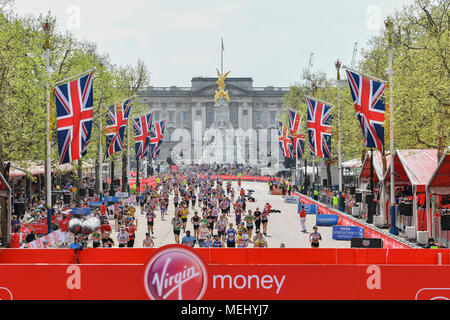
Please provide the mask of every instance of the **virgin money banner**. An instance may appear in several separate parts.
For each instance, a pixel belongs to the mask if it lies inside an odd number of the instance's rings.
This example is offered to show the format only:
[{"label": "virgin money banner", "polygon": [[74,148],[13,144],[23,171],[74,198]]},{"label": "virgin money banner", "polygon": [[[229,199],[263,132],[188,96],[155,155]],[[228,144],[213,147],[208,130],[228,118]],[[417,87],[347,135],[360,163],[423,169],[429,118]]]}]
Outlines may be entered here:
[{"label": "virgin money banner", "polygon": [[307,214],[317,214],[318,212],[318,207],[317,205],[305,204],[299,204],[298,207],[298,213],[300,213],[302,207],[304,208]]},{"label": "virgin money banner", "polygon": [[[18,250],[22,255],[16,258],[21,263],[13,263],[6,257],[0,265],[0,287],[6,292],[0,292],[1,299],[29,300],[234,300],[326,300],[404,300],[427,299],[450,299],[450,266],[446,259],[442,266],[437,267],[433,264],[387,264],[388,257],[396,254],[383,249],[359,250],[346,250],[340,258],[327,256],[336,251],[321,250],[320,254],[308,256],[307,252],[318,252],[312,248],[297,254],[295,259],[305,258],[310,263],[296,264],[275,264],[274,251],[264,254],[264,249],[231,249],[235,258],[219,263],[210,261],[209,256],[221,256],[213,252],[221,250],[223,256],[226,249],[212,249],[196,250],[183,246],[170,246],[159,249],[126,250],[116,249],[87,249],[78,254],[79,264],[56,263],[74,256],[73,250]],[[416,252],[421,251],[431,255],[445,250],[407,250],[405,256],[420,256]],[[23,262],[34,253],[40,264]],[[258,256],[263,258],[256,264],[245,262]],[[330,259],[329,263],[311,264],[318,259]],[[119,256],[127,260],[122,263],[110,263]],[[14,249],[6,249],[6,256],[16,255]],[[283,253],[277,260],[285,261],[289,254]],[[32,277],[23,277],[22,274],[32,274]],[[137,258],[146,260],[138,263]],[[268,260],[273,263],[262,263]],[[295,255],[295,249],[290,255]]]},{"label": "virgin money banner", "polygon": [[319,226],[332,226],[337,225],[339,220],[339,216],[337,215],[316,215],[316,225]]}]

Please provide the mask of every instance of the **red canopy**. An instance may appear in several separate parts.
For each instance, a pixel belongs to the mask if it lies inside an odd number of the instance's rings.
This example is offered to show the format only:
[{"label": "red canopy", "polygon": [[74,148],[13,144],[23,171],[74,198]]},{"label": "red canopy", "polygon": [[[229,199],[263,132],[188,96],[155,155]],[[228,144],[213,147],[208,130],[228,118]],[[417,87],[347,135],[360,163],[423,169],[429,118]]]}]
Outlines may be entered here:
[{"label": "red canopy", "polygon": [[446,195],[450,194],[450,147],[448,147],[444,155],[433,174],[427,186],[432,194]]},{"label": "red canopy", "polygon": [[[394,160],[395,176],[395,185],[407,185],[416,186],[418,192],[425,192],[425,188],[437,166],[437,150],[431,149],[414,149],[412,150],[397,150]],[[389,167],[385,174],[385,179],[390,173]],[[389,184],[389,178],[385,181]]]}]

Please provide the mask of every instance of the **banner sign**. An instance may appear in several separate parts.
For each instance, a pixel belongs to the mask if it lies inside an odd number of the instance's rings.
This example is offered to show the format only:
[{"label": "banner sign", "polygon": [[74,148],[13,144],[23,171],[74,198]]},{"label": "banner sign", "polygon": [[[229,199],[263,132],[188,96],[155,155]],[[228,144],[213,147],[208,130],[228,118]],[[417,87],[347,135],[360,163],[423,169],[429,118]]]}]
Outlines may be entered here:
[{"label": "banner sign", "polygon": [[338,224],[339,220],[339,216],[337,215],[316,215],[316,225],[319,226],[333,226]]},{"label": "banner sign", "polygon": [[89,206],[92,207],[99,207],[104,203],[102,202],[96,201],[94,202],[89,202]]},{"label": "banner sign", "polygon": [[44,248],[44,240],[48,242],[47,243],[49,247],[54,246],[58,244],[63,241],[65,237],[62,231],[58,230],[41,238],[39,238],[34,241],[22,245],[21,248],[34,249],[40,249]]},{"label": "banner sign", "polygon": [[[2,261],[0,265],[0,289],[7,289],[8,295],[0,293],[0,298],[6,300],[175,300],[226,300],[241,301],[258,299],[265,300],[415,300],[419,299],[450,300],[450,285],[448,253],[444,250],[417,250],[413,249],[399,250],[376,249],[370,250],[346,249],[321,249],[320,255],[314,254],[315,250],[305,249],[210,249],[197,250],[184,246],[172,246],[156,249],[112,249],[98,254],[100,249],[87,249],[79,254],[79,265],[72,261],[74,256],[73,250],[34,250],[8,249],[2,250]],[[438,251],[443,256],[443,264],[438,267],[429,261],[436,261]],[[34,277],[22,277],[28,273]],[[312,258],[316,263],[310,264]],[[397,261],[408,261],[401,264]]]},{"label": "banner sign", "polygon": [[290,204],[299,204],[300,199],[299,198],[298,196],[286,196],[284,200],[285,203]]},{"label": "banner sign", "polygon": [[105,196],[104,199],[105,202],[114,203],[119,202],[119,198],[116,196],[117,197]]},{"label": "banner sign", "polygon": [[89,215],[91,213],[91,209],[89,208],[72,208],[71,210],[71,214],[76,215]]},{"label": "banner sign", "polygon": [[334,225],[333,228],[332,239],[337,240],[346,240],[350,241],[353,238],[364,238],[364,228],[362,227],[348,226],[338,226]]},{"label": "banner sign", "polygon": [[298,209],[298,213],[300,213],[301,209],[302,205],[306,211],[307,214],[318,214],[318,207],[317,205],[307,204],[299,204]]},{"label": "banner sign", "polygon": [[[119,198],[127,198],[129,197],[129,193],[127,192],[116,192],[115,196]],[[113,202],[112,200],[111,202]]]}]

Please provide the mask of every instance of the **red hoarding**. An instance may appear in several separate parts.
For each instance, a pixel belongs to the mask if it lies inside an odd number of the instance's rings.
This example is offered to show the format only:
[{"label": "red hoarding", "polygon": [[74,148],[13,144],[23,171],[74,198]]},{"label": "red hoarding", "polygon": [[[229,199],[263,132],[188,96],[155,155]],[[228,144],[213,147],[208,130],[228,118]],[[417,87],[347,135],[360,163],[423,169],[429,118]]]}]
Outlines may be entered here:
[{"label": "red hoarding", "polygon": [[[4,250],[0,256],[0,298],[7,299],[9,295],[16,300],[141,300],[154,299],[257,300],[383,300],[450,299],[450,277],[449,250],[336,249],[271,249],[195,249],[174,245],[158,249],[89,249],[79,253],[80,264],[76,264],[76,257],[73,250]],[[442,265],[436,265],[438,253],[442,255]],[[19,251],[25,254],[19,260]]]}]

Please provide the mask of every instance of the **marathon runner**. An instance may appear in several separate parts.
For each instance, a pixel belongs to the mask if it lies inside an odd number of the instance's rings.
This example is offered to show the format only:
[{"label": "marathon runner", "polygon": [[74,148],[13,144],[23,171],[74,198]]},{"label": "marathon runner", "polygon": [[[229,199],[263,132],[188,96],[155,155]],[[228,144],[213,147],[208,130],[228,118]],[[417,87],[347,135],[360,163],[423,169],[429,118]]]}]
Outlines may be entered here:
[{"label": "marathon runner", "polygon": [[182,225],[183,223],[180,216],[176,213],[175,212],[175,217],[173,218],[171,223],[173,227],[174,239],[175,237],[175,243],[178,244],[180,243],[180,238],[179,240]]},{"label": "marathon runner", "polygon": [[150,233],[146,233],[146,237],[143,241],[143,247],[146,248],[152,248],[154,247],[154,243],[150,236]]},{"label": "marathon runner", "polygon": [[191,219],[191,223],[193,224],[194,232],[194,236],[197,240],[198,239],[200,224],[201,219],[198,215],[198,211],[196,211],[195,210],[194,215]]},{"label": "marathon runner", "polygon": [[236,234],[236,230],[233,228],[233,224],[231,223],[230,222],[229,227],[226,231],[227,239],[227,246],[228,248],[232,248],[236,247],[235,242]]}]

